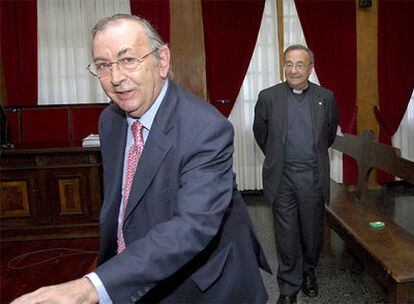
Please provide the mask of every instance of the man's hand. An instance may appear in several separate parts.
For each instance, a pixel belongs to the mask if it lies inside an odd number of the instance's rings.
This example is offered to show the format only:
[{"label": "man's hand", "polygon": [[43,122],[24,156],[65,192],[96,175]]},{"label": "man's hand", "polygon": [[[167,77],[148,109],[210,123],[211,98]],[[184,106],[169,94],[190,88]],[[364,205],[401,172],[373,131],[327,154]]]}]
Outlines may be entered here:
[{"label": "man's hand", "polygon": [[71,303],[75,304],[86,303],[98,303],[99,301],[98,295],[94,285],[90,282],[88,278],[83,278],[61,284],[41,288],[31,293],[26,294],[14,300],[11,304],[16,304],[55,303],[63,303],[67,304]]}]

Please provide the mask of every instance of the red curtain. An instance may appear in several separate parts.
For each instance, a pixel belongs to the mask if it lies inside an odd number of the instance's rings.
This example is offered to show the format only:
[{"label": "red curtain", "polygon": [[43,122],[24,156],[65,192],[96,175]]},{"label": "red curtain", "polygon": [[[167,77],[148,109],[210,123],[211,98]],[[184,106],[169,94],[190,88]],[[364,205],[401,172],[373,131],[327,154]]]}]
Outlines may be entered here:
[{"label": "red curtain", "polygon": [[150,22],[152,26],[156,29],[166,43],[170,43],[170,0],[130,0],[131,13],[140,17],[144,18]]},{"label": "red curtain", "polygon": [[236,0],[232,1],[218,0],[202,0],[202,11],[204,31],[206,64],[206,73],[208,94],[210,102],[217,108],[227,117],[230,113],[238,94],[248,68],[249,63],[256,43],[265,4],[265,0],[250,1]]},{"label": "red curtain", "polygon": [[[380,126],[379,141],[386,144],[391,145],[391,138],[397,130],[407,108],[414,86],[414,62],[413,58],[414,50],[414,1],[378,1],[378,65],[379,109],[375,109],[375,113]],[[382,172],[378,172],[378,182],[383,183],[394,180],[394,178]]]},{"label": "red curtain", "polygon": [[[333,91],[337,99],[340,115],[340,125],[344,133],[356,134],[356,118],[357,108],[356,103],[357,59],[356,36],[356,12],[355,1],[347,1],[335,0],[329,1],[309,0],[305,1],[301,0],[295,0],[297,10],[307,44],[315,55],[315,68],[321,85]],[[355,162],[348,157],[344,157],[343,174],[345,184],[356,184],[357,171]]]},{"label": "red curtain", "polygon": [[22,1],[0,1],[1,21],[1,52],[6,91],[8,99],[7,104],[18,106],[33,106],[37,104],[37,83],[38,79],[37,74],[37,1]]}]

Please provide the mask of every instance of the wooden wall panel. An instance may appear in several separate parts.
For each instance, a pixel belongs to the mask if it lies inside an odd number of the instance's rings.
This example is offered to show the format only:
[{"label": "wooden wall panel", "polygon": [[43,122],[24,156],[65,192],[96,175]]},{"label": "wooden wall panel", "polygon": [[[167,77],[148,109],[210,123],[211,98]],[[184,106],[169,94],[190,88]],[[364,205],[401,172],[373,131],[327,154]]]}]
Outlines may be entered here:
[{"label": "wooden wall panel", "polygon": [[60,215],[71,214],[82,214],[81,206],[80,201],[80,177],[74,177],[72,178],[62,178],[58,179],[59,186],[60,208]]},{"label": "wooden wall panel", "polygon": [[377,1],[372,1],[372,7],[368,8],[359,8],[359,1],[356,0],[357,44],[357,105],[358,109],[357,126],[357,130],[358,134],[365,130],[371,129],[377,134],[379,134],[378,126],[373,111],[373,107],[378,104],[379,95],[378,90],[377,48],[378,44],[377,39],[377,12],[378,6]]},{"label": "wooden wall panel", "polygon": [[19,181],[4,181],[0,182],[0,218],[13,217],[24,217],[29,216],[29,206],[28,195],[27,182],[23,180]]},{"label": "wooden wall panel", "polygon": [[193,92],[201,98],[206,100],[207,96],[205,68],[204,38],[202,16],[201,4],[200,0],[192,1],[171,1],[171,44],[172,64],[173,80]]},{"label": "wooden wall panel", "polygon": [[[378,45],[377,32],[377,16],[378,6],[377,1],[372,1],[372,7],[368,8],[359,8],[359,0],[356,1],[357,57],[357,133],[359,134],[366,130],[373,130],[375,134],[379,134],[379,128],[373,112],[374,106],[378,105],[379,96],[378,87],[378,71],[377,66],[378,54],[377,49]],[[376,179],[376,171],[369,176],[369,188],[379,188]]]},{"label": "wooden wall panel", "polygon": [[52,149],[26,149],[0,150],[0,175],[1,211],[0,232],[2,236],[1,241],[6,240],[41,239],[98,236],[98,230],[99,213],[102,199],[101,156],[98,148],[56,148]]}]

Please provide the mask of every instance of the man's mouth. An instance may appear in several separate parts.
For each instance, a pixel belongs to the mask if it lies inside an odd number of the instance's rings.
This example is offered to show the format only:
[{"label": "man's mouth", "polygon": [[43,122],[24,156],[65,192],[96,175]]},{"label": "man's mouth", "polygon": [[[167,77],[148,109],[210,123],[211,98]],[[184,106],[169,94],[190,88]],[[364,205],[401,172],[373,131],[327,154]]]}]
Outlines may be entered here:
[{"label": "man's mouth", "polygon": [[115,93],[122,99],[126,99],[132,96],[134,91],[133,90],[130,90],[126,91],[119,91]]}]

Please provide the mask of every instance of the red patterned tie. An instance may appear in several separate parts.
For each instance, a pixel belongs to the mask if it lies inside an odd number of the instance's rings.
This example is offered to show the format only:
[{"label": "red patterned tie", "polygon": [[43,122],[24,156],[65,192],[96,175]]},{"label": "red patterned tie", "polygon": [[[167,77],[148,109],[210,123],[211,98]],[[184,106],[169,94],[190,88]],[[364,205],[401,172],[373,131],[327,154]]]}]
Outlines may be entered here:
[{"label": "red patterned tie", "polygon": [[123,232],[123,226],[127,203],[138,162],[141,156],[144,145],[142,133],[143,126],[139,121],[135,121],[131,127],[133,133],[134,139],[134,143],[129,150],[127,162],[127,167],[125,173],[124,181],[123,198],[123,206],[119,225],[121,226],[118,230],[118,245],[117,252],[118,254],[125,250],[126,245],[125,244]]}]

